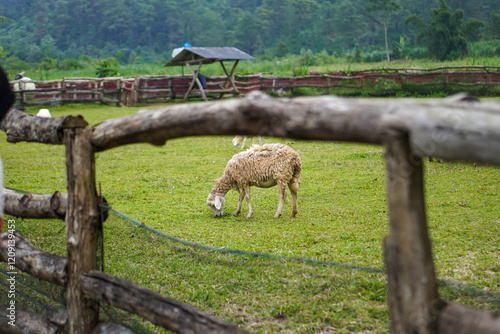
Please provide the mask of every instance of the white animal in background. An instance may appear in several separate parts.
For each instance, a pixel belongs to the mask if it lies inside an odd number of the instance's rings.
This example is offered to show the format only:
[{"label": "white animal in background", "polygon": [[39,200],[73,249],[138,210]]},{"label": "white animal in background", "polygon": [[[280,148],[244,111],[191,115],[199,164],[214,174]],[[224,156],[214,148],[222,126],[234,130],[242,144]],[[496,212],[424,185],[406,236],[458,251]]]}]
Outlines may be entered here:
[{"label": "white animal in background", "polygon": [[47,109],[40,109],[37,115],[39,117],[47,118],[51,118],[51,115],[49,110]]},{"label": "white animal in background", "polygon": [[[240,149],[240,148],[243,149],[247,139],[250,138],[251,140],[252,145],[254,145],[254,137],[240,136],[238,135],[233,138],[232,142],[235,147],[235,148]],[[262,146],[262,138],[263,137],[259,136],[259,145]]]},{"label": "white animal in background", "polygon": [[19,82],[17,82],[13,85],[13,89],[14,91],[27,90],[33,90],[37,89],[35,83],[33,83],[31,78],[27,77],[24,76],[24,72],[20,72],[22,73],[17,74],[15,78],[15,80],[19,80]]},{"label": "white animal in background", "polygon": [[246,198],[249,208],[248,219],[253,215],[253,211],[251,203],[250,186],[256,186],[262,188],[267,188],[278,185],[280,196],[278,208],[274,218],[278,218],[281,216],[285,201],[286,195],[286,185],[290,190],[293,202],[292,217],[297,214],[297,193],[300,187],[300,183],[301,161],[298,153],[288,146],[283,144],[266,144],[262,146],[254,146],[247,150],[238,154],[234,155],[225,168],[223,176],[216,182],[207,199],[207,204],[210,208],[214,217],[219,217],[223,215],[223,209],[225,201],[224,197],[228,191],[232,189],[238,191],[240,195],[237,210],[233,213],[236,217],[241,211],[243,198]]}]

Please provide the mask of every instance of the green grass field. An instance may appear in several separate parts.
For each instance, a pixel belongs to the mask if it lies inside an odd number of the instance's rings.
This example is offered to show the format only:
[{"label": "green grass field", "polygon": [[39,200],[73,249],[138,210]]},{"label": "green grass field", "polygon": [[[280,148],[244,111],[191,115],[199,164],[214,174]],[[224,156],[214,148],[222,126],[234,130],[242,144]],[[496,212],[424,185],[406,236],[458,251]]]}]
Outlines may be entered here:
[{"label": "green grass field", "polygon": [[[489,66],[498,66],[500,57],[477,58],[473,57],[445,62],[426,59],[397,60],[390,63],[385,61],[377,62],[351,62],[342,57],[331,57],[318,59],[316,63],[321,65],[308,66],[301,61],[299,56],[289,56],[288,58],[269,60],[243,61],[237,67],[235,74],[245,75],[268,72],[278,77],[283,76],[306,75],[310,71],[324,73],[357,71],[371,69],[400,68],[433,68],[445,66],[470,66],[474,65]],[[179,66],[171,67],[162,66],[169,60],[150,64],[128,64],[112,65],[118,72],[117,76],[158,75],[178,75],[191,73],[186,69]],[[82,64],[83,68],[66,70],[53,69],[48,71],[32,68],[25,69],[25,75],[34,80],[45,80],[60,79],[66,77],[97,77],[96,70],[97,64],[96,61]],[[215,64],[203,67],[203,74],[209,76],[225,75],[221,66]],[[17,73],[8,72],[9,77],[12,81]]]},{"label": "green grass field", "polygon": [[[314,142],[269,138],[264,138],[264,143],[279,142],[288,144],[300,154],[303,166],[299,196],[299,214],[291,220],[291,198],[287,199],[283,216],[273,220],[279,199],[277,188],[263,189],[252,188],[253,218],[246,219],[247,208],[245,202],[240,217],[231,216],[237,205],[237,192],[228,192],[225,210],[228,214],[216,220],[204,202],[216,179],[221,176],[227,161],[237,152],[229,137],[193,137],[172,140],[160,148],[143,144],[126,146],[96,154],[96,176],[103,194],[113,209],[125,214],[153,229],[177,238],[213,247],[279,255],[284,257],[258,257],[228,254],[189,247],[165,239],[112,214],[104,225],[105,271],[192,305],[255,333],[387,333],[390,319],[386,301],[387,291],[383,268],[382,239],[388,232],[383,147],[344,143]],[[500,168],[460,162],[425,163],[427,214],[442,299],[486,310],[500,311],[500,201],[499,192]],[[66,192],[64,147],[27,143],[8,144],[2,131],[0,137],[0,155],[4,164],[6,187],[39,193]],[[42,250],[65,255],[65,235],[62,221],[19,219],[15,222],[18,230]],[[53,117],[82,114],[91,126],[109,118],[122,117],[140,109],[89,105],[83,106],[59,106],[50,108]],[[160,333],[166,332],[149,324],[135,325],[136,317],[121,317],[122,321],[139,332]],[[300,257],[318,261],[313,263],[290,259]]]}]

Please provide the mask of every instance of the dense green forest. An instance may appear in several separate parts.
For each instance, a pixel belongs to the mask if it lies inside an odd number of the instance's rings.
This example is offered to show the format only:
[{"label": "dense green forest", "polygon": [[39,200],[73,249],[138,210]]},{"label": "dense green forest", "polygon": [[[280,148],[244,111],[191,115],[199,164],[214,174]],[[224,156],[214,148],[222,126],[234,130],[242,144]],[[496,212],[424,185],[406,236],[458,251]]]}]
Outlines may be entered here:
[{"label": "dense green forest", "polygon": [[[121,63],[144,63],[161,62],[170,59],[172,50],[186,42],[196,46],[234,46],[262,59],[268,59],[306,52],[343,56],[362,52],[379,54],[379,61],[384,60],[386,48],[393,50],[425,46],[425,30],[432,26],[432,10],[440,6],[440,0],[401,0],[397,1],[371,0],[172,0],[108,0],[104,1],[80,0],[0,0],[0,16],[5,20],[0,20],[0,63],[5,64],[20,62],[27,64],[39,64],[45,58],[59,61],[84,57],[103,59],[110,57],[118,58]],[[455,15],[451,19],[463,23],[480,21],[485,24],[463,31],[468,42],[500,38],[500,0],[447,0],[447,4]]]}]

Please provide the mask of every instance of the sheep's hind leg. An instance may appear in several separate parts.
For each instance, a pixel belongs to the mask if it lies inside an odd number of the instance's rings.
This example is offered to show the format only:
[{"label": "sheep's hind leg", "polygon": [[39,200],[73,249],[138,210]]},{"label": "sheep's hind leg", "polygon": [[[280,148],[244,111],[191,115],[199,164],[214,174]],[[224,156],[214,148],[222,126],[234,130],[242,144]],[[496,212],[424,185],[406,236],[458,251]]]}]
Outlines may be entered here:
[{"label": "sheep's hind leg", "polygon": [[245,190],[243,189],[242,191],[238,190],[240,195],[239,196],[239,200],[238,204],[237,209],[234,213],[234,214],[232,215],[237,216],[240,214],[242,205],[243,199],[245,196]]},{"label": "sheep's hind leg", "polygon": [[251,218],[253,214],[253,211],[251,203],[250,186],[246,186],[243,191],[244,193],[248,204],[249,210],[247,217],[247,218]]},{"label": "sheep's hind leg", "polygon": [[299,188],[299,182],[296,180],[291,180],[293,181],[289,183],[288,186],[290,190],[293,202],[293,208],[291,217],[294,218],[298,212],[297,195]]},{"label": "sheep's hind leg", "polygon": [[282,214],[283,208],[285,203],[286,195],[286,188],[284,184],[280,183],[278,183],[278,187],[280,195],[280,199],[277,211],[274,217],[275,218],[279,218]]}]

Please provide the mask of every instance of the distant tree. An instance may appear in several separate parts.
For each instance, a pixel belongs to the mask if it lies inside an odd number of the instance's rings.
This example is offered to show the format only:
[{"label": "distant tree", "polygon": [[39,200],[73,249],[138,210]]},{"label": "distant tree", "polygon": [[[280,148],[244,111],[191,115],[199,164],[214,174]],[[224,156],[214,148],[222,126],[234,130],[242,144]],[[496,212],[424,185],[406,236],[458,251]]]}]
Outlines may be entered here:
[{"label": "distant tree", "polygon": [[[6,17],[2,16],[0,16],[0,25],[8,23],[12,21],[12,20]],[[0,59],[5,57],[9,54],[8,52],[4,52],[3,47],[0,46]]]},{"label": "distant tree", "polygon": [[387,58],[387,62],[390,62],[390,55],[388,39],[388,21],[390,17],[392,12],[397,11],[401,9],[401,5],[399,3],[389,0],[369,0],[371,4],[367,9],[368,12],[380,12],[380,16],[384,29],[385,41],[385,45]]},{"label": "distant tree", "polygon": [[400,42],[398,43],[394,42],[394,44],[397,50],[401,52],[401,59],[406,60],[406,41],[404,37],[402,36],[400,36]]},{"label": "distant tree", "polygon": [[332,12],[332,17],[330,25],[334,32],[330,37],[334,39],[338,49],[348,50],[354,48],[355,46],[361,38],[359,37],[365,37],[368,30],[366,16],[363,15],[364,7],[359,6],[359,3],[348,1],[343,1],[336,7],[336,11]]},{"label": "distant tree", "polygon": [[291,53],[291,52],[287,45],[283,42],[279,42],[277,46],[276,45],[275,55],[276,57],[281,58],[286,56]]},{"label": "distant tree", "polygon": [[1,65],[1,60],[9,55],[9,52],[5,52],[2,46],[0,46],[0,63]]},{"label": "distant tree", "polygon": [[492,13],[490,17],[490,21],[487,27],[486,28],[486,35],[487,39],[500,39],[500,14],[496,14]]},{"label": "distant tree", "polygon": [[137,53],[135,51],[131,51],[128,58],[128,64],[133,64],[137,63],[137,62],[140,57],[138,57]]},{"label": "distant tree", "polygon": [[439,0],[439,7],[431,10],[430,15],[432,19],[429,24],[425,23],[421,16],[411,15],[406,18],[405,24],[412,24],[422,29],[421,33],[417,37],[417,42],[421,43],[425,41],[429,53],[431,57],[441,60],[451,59],[455,59],[468,54],[468,43],[467,34],[471,34],[474,30],[479,28],[481,25],[480,21],[473,20],[463,24],[464,14],[464,10],[459,10],[453,11],[447,4],[445,0]]},{"label": "distant tree", "polygon": [[236,47],[241,49],[246,52],[250,54],[254,54],[259,48],[261,43],[260,36],[260,32],[261,26],[257,18],[249,12],[245,11],[240,11],[236,19],[236,22],[231,32],[232,44]]}]

